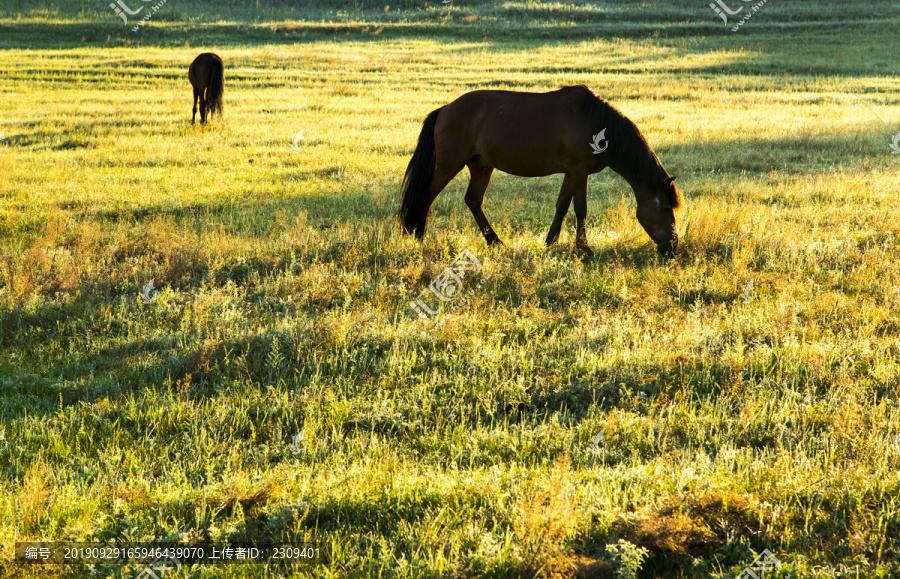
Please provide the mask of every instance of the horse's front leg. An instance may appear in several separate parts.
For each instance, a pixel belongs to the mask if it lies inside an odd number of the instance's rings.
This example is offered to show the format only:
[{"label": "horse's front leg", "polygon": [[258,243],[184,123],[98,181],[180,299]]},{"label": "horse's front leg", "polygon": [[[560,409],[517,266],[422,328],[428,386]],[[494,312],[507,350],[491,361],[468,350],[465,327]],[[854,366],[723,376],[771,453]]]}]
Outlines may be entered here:
[{"label": "horse's front leg", "polygon": [[587,243],[586,225],[587,205],[587,191],[588,177],[586,176],[573,178],[573,187],[574,207],[577,221],[576,234],[576,249],[588,256],[594,255]]},{"label": "horse's front leg", "polygon": [[546,243],[548,246],[553,244],[557,241],[563,221],[568,211],[573,196],[572,187],[572,178],[566,173],[556,205],[556,212],[546,239]]}]

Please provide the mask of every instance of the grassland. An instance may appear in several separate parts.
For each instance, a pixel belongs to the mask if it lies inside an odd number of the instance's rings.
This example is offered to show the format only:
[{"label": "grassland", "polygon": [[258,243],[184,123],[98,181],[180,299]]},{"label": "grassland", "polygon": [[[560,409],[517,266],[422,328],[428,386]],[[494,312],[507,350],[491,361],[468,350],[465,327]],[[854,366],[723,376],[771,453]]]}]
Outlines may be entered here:
[{"label": "grassland", "polygon": [[[818,5],[796,0],[772,0],[735,34],[702,2],[496,2],[303,4],[167,3],[135,34],[107,7],[66,0],[28,9],[4,0],[0,11],[0,577],[135,577],[135,567],[39,568],[12,565],[14,540],[319,540],[332,551],[329,565],[292,568],[291,577],[734,577],[766,548],[780,558],[781,570],[769,577],[890,577],[900,575],[900,222],[897,218],[898,161],[887,145],[900,128],[895,2]],[[484,208],[506,246],[488,249],[462,199],[467,179],[462,175],[439,197],[428,236],[421,244],[398,234],[394,221],[399,183],[426,113],[466,91],[486,87],[541,91],[584,82],[634,120],[685,192],[682,253],[661,262],[635,219],[632,191],[615,173],[595,175],[590,184],[588,233],[594,260],[578,259],[570,221],[557,247],[543,247],[561,178],[494,177]],[[408,304],[465,248],[480,258],[490,281],[430,339]],[[218,52],[226,63],[225,117],[203,128],[191,125],[187,65],[199,51]],[[191,577],[278,577],[285,570],[234,565],[191,569]],[[139,294],[151,278],[158,290],[146,305]]]}]

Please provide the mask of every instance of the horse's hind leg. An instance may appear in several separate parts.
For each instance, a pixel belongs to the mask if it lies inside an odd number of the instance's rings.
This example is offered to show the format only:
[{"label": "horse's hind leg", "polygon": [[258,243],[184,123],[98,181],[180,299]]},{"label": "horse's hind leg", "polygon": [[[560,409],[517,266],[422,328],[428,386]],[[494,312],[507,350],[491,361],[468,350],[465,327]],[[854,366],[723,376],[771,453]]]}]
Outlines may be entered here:
[{"label": "horse's hind leg", "polygon": [[465,196],[465,200],[488,244],[492,245],[498,243],[502,245],[501,241],[490,225],[482,208],[484,196],[492,175],[493,167],[482,165],[477,157],[467,163],[470,173],[470,181]]},{"label": "horse's hind leg", "polygon": [[459,172],[465,166],[461,163],[458,165],[454,166],[438,161],[429,186],[428,198],[424,209],[418,222],[415,227],[415,233],[416,239],[423,239],[426,230],[428,218],[433,202],[440,193]]},{"label": "horse's hind leg", "polygon": [[556,212],[550,227],[546,240],[548,246],[554,244],[557,240],[560,233],[562,224],[571,203],[573,195],[572,178],[566,173],[559,195],[556,205]]},{"label": "horse's hind leg", "polygon": [[206,89],[201,89],[199,92],[199,97],[201,120],[201,125],[204,125],[206,123],[207,115],[207,106],[206,99],[205,95]]},{"label": "horse's hind leg", "polygon": [[198,93],[196,89],[194,89],[193,94],[194,98],[193,107],[192,121],[192,125],[195,124],[197,111],[198,105],[197,107],[198,99]]}]

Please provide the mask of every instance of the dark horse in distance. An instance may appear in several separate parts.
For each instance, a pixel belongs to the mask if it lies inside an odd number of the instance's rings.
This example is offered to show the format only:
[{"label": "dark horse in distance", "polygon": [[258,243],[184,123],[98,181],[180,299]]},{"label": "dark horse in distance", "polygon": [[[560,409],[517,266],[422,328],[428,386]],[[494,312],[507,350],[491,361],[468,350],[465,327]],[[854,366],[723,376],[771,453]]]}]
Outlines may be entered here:
[{"label": "dark horse in distance", "polygon": [[205,124],[208,114],[212,115],[218,113],[221,117],[224,79],[224,66],[220,57],[212,53],[203,53],[196,57],[190,66],[188,76],[193,89],[194,98],[192,124],[196,121],[198,99],[200,104],[201,124]]},{"label": "dark horse in distance", "polygon": [[546,241],[549,246],[557,240],[565,216],[573,199],[577,221],[576,249],[590,255],[585,228],[588,177],[609,167],[622,176],[632,187],[636,196],[638,220],[655,243],[660,254],[670,256],[676,252],[679,239],[675,213],[682,205],[682,193],[632,121],[584,86],[573,86],[546,93],[480,90],[467,93],[427,115],[402,184],[399,216],[403,231],[421,239],[426,231],[430,209],[436,197],[465,166],[471,175],[464,199],[489,245],[501,242],[482,210],[483,199],[494,168],[516,176],[535,177],[559,173],[565,174]]}]

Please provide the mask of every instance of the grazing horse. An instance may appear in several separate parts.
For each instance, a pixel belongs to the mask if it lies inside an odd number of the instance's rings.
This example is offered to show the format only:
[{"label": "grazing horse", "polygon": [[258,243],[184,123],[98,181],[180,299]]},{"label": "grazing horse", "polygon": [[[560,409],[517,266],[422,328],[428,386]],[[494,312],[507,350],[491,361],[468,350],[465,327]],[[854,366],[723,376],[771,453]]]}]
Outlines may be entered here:
[{"label": "grazing horse", "polygon": [[207,112],[211,115],[218,113],[221,117],[224,79],[224,66],[220,57],[212,53],[202,53],[196,57],[190,66],[188,76],[193,89],[194,98],[192,124],[196,121],[198,98],[200,104],[201,124],[206,124]]},{"label": "grazing horse", "polygon": [[536,93],[490,90],[473,91],[430,113],[425,120],[402,184],[399,217],[403,231],[421,239],[426,231],[431,206],[437,196],[464,167],[468,167],[471,178],[464,198],[488,244],[501,243],[484,214],[482,204],[494,168],[516,176],[535,177],[561,173],[565,175],[546,242],[549,246],[557,240],[565,216],[573,199],[577,221],[576,249],[591,256],[585,228],[588,177],[608,166],[623,177],[633,188],[637,201],[637,219],[655,243],[660,254],[671,257],[677,251],[678,235],[675,213],[682,205],[682,193],[632,121],[584,86],[571,86],[547,93]]}]

